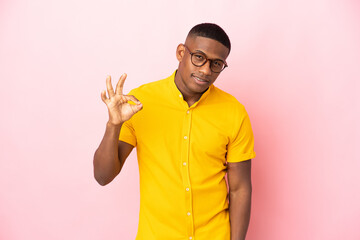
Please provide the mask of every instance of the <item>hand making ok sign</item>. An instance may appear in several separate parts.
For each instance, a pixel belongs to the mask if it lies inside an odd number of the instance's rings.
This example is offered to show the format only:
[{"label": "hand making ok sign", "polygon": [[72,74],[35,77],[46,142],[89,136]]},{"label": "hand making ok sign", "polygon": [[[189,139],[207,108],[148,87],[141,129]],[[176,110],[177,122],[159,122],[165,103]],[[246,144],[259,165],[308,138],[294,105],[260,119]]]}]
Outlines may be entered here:
[{"label": "hand making ok sign", "polygon": [[[120,125],[131,118],[133,115],[142,109],[142,105],[138,99],[131,95],[123,95],[123,86],[127,75],[123,74],[120,78],[116,86],[116,91],[114,92],[111,82],[111,77],[109,76],[106,78],[106,82],[108,97],[106,95],[106,90],[102,91],[101,96],[102,101],[107,105],[109,116],[109,123],[115,125]],[[131,101],[135,103],[135,105],[127,102]]]}]

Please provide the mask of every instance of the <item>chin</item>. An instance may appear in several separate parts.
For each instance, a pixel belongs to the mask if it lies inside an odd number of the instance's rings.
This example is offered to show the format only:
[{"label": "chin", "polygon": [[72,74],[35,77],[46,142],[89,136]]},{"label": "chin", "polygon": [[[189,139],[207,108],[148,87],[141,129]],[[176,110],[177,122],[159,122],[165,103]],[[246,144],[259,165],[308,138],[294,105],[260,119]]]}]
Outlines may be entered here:
[{"label": "chin", "polygon": [[211,84],[207,83],[209,84],[199,85],[195,83],[194,83],[192,84],[191,85],[191,90],[194,92],[198,93],[202,93],[208,89]]}]

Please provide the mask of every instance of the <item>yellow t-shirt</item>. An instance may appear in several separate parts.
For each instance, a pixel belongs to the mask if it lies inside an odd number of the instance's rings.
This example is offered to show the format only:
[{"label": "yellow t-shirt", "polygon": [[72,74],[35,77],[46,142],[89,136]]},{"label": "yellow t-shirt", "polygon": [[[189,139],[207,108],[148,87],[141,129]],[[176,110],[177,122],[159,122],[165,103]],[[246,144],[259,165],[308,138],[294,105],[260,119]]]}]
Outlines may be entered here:
[{"label": "yellow t-shirt", "polygon": [[255,157],[253,135],[249,119],[244,107],[234,97],[212,85],[208,89],[197,102],[190,107],[184,100],[174,81],[175,71],[171,76],[165,79],[143,85],[133,90],[129,94],[138,98],[143,103],[143,109],[122,125],[119,139],[136,147],[139,168],[140,182],[140,210],[137,240],[170,240],[175,239],[210,240],[230,240],[230,228],[227,195],[227,188],[224,176],[226,172],[226,162],[238,162],[247,160]]}]

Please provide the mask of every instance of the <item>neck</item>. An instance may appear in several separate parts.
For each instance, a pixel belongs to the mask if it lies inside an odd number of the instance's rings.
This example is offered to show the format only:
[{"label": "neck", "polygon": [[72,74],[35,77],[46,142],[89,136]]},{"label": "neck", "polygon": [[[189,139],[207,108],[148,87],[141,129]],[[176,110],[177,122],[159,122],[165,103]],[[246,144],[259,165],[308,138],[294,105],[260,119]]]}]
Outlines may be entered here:
[{"label": "neck", "polygon": [[178,89],[182,94],[183,98],[187,103],[189,107],[191,106],[200,99],[203,94],[206,90],[204,92],[198,93],[189,91],[187,87],[184,84],[179,73],[177,72],[176,71],[175,78],[175,83]]},{"label": "neck", "polygon": [[197,102],[200,98],[201,96],[195,98],[194,96],[193,98],[187,97],[183,94],[184,99],[187,103],[190,108],[195,102]]}]

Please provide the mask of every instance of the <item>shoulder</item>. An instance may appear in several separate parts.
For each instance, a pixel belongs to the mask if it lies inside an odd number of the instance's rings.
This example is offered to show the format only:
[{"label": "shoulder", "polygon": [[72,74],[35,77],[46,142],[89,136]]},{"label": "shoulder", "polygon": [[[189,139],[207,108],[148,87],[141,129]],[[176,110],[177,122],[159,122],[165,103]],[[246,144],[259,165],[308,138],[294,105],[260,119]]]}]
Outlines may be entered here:
[{"label": "shoulder", "polygon": [[234,96],[226,92],[215,86],[212,87],[211,101],[215,101],[217,102],[226,108],[231,108],[232,110],[236,110],[241,112],[245,111],[245,109],[244,105],[239,102]]},{"label": "shoulder", "polygon": [[129,95],[133,95],[137,97],[146,97],[150,95],[155,95],[164,91],[167,87],[167,79],[160,79],[162,80],[155,81],[148,83],[142,85],[136,88],[131,90],[129,93]]}]

